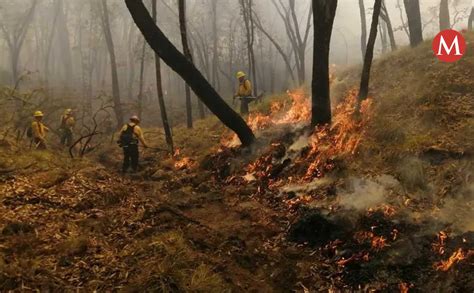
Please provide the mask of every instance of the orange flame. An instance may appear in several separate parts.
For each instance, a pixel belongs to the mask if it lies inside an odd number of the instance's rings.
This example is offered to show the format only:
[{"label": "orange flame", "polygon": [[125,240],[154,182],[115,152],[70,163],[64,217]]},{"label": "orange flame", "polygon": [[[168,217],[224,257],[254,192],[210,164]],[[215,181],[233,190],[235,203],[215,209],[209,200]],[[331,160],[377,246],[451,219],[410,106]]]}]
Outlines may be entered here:
[{"label": "orange flame", "polygon": [[434,264],[434,267],[436,270],[447,271],[455,264],[473,255],[474,255],[474,250],[465,251],[461,248],[460,248],[452,254],[449,258],[448,260],[439,262]]}]

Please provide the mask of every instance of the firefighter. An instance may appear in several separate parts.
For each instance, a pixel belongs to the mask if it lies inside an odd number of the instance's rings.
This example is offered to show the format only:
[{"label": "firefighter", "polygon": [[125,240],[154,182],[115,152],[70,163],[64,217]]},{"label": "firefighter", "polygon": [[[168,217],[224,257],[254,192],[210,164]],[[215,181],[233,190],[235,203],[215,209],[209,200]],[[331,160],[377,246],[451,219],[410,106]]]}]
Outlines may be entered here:
[{"label": "firefighter", "polygon": [[73,136],[73,129],[75,125],[75,118],[74,118],[72,109],[66,109],[64,113],[65,114],[61,116],[61,123],[60,127],[61,137],[61,144],[65,146],[69,146],[72,144]]},{"label": "firefighter", "polygon": [[248,114],[249,110],[249,104],[256,99],[252,96],[252,83],[246,78],[246,74],[244,72],[240,71],[238,72],[237,72],[236,76],[239,82],[238,90],[236,94],[234,95],[234,99],[236,98],[240,99],[241,104],[240,111],[241,114],[244,115]]},{"label": "firefighter", "polygon": [[34,114],[34,119],[31,125],[31,134],[32,140],[36,149],[46,149],[46,135],[49,130],[48,127],[46,127],[42,121],[43,119],[44,114],[40,111],[36,111]]},{"label": "firefighter", "polygon": [[143,132],[139,125],[141,120],[135,115],[130,118],[130,122],[123,126],[120,132],[120,137],[118,143],[123,148],[124,156],[122,170],[123,173],[126,173],[131,166],[133,172],[138,172],[139,152],[138,146],[140,142],[145,148],[149,147],[144,137]]}]

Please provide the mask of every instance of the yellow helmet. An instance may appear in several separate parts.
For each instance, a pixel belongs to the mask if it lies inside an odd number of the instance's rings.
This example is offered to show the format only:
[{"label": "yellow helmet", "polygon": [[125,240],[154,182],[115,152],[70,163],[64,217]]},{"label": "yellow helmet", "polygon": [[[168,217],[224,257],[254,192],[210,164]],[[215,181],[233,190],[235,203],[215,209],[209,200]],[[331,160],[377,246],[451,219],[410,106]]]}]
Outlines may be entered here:
[{"label": "yellow helmet", "polygon": [[238,79],[246,76],[246,74],[242,71],[238,71],[240,72],[237,72],[236,76]]},{"label": "yellow helmet", "polygon": [[64,113],[66,115],[68,115],[72,113],[72,109],[66,109]]},{"label": "yellow helmet", "polygon": [[34,113],[34,117],[43,117],[44,115],[41,111],[37,111]]}]

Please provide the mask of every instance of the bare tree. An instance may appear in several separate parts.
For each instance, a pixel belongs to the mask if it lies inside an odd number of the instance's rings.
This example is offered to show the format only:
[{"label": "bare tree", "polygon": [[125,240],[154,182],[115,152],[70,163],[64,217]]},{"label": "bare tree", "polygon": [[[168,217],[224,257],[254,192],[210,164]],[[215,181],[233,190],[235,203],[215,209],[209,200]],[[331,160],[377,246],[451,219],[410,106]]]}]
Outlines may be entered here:
[{"label": "bare tree", "polygon": [[[158,55],[155,53],[155,67],[156,79],[157,93],[161,116],[163,128],[165,134],[165,138],[168,146],[170,149],[170,153],[174,153],[174,148],[172,134],[171,129],[168,118],[166,107],[164,100],[163,88],[162,84],[161,65],[161,61]],[[157,19],[157,0],[152,0],[152,15],[153,21],[156,25]]]},{"label": "bare tree", "polygon": [[110,59],[111,70],[112,80],[112,86],[114,109],[115,114],[117,122],[117,128],[121,127],[124,122],[120,94],[118,76],[116,60],[115,51],[112,35],[110,28],[109,16],[107,4],[107,0],[101,0],[101,15],[102,25],[109,55]]},{"label": "bare tree", "polygon": [[388,11],[386,7],[385,1],[382,1],[382,6],[380,14],[380,16],[385,23],[386,25],[388,35],[390,40],[391,50],[393,51],[397,49],[397,46],[395,38],[394,31],[390,17]]},{"label": "bare tree", "polygon": [[15,88],[18,88],[19,84],[19,74],[18,69],[20,57],[20,53],[23,46],[24,42],[29,26],[32,22],[36,6],[38,2],[37,0],[32,0],[30,8],[26,12],[25,14],[18,18],[13,27],[9,28],[9,26],[0,19],[0,28],[2,31],[10,52],[10,56],[12,75],[12,83]]},{"label": "bare tree", "polygon": [[420,44],[423,40],[423,29],[422,25],[420,7],[419,0],[404,0],[406,14],[407,14],[410,43],[411,47],[414,47]]},{"label": "bare tree", "polygon": [[138,117],[143,118],[143,97],[144,77],[145,68],[146,48],[146,40],[143,40],[143,44],[141,50],[140,64],[139,85],[139,90],[137,99],[138,111],[137,110]]},{"label": "bare tree", "polygon": [[365,57],[364,62],[358,98],[359,101],[366,99],[368,95],[369,87],[370,74],[373,58],[373,53],[376,40],[377,36],[377,27],[379,22],[379,18],[381,11],[382,4],[382,0],[375,0],[371,28]]},{"label": "bare tree", "polygon": [[[301,28],[301,26],[296,15],[295,6],[295,0],[289,0],[289,8],[284,5],[282,0],[272,0],[273,3],[284,23],[286,32],[295,55],[294,55],[299,81],[301,85],[305,80],[306,69],[305,64],[306,50],[311,24],[312,10],[309,6],[305,27]],[[300,32],[302,28],[304,32]],[[310,2],[314,4],[314,1]]]},{"label": "bare tree", "polygon": [[159,55],[162,60],[166,63],[184,79],[203,102],[224,124],[235,132],[241,141],[243,146],[249,146],[254,142],[255,137],[252,131],[241,117],[234,111],[227,104],[197,69],[192,62],[179,52],[176,48],[156,25],[148,13],[146,8],[141,1],[133,0],[124,0],[136,24],[153,50]]},{"label": "bare tree", "polygon": [[331,36],[337,5],[337,0],[328,1],[322,0],[312,0],[312,4],[314,31],[313,58],[312,102],[312,113],[311,126],[322,125],[331,123],[330,87],[329,74],[329,57]]},{"label": "bare tree", "polygon": [[451,28],[450,17],[449,4],[448,0],[442,0],[440,1],[439,18],[439,23],[440,31],[449,29]]},{"label": "bare tree", "polygon": [[367,40],[367,25],[366,16],[365,5],[364,0],[359,0],[359,6],[361,21],[361,43],[362,57],[364,60],[366,50]]},{"label": "bare tree", "polygon": [[[181,38],[183,49],[184,56],[188,59],[189,62],[193,63],[191,51],[190,52],[189,45],[187,37],[186,16],[186,0],[178,0],[179,15],[179,19]],[[186,103],[186,107],[187,127],[192,129],[193,125],[192,110],[190,86],[188,84],[185,84]]]},{"label": "bare tree", "polygon": [[253,0],[240,0],[241,11],[243,16],[246,34],[248,59],[249,67],[248,72],[250,73],[253,80],[253,85],[254,95],[257,96],[258,92],[258,79],[256,73],[255,59],[254,48],[255,34],[254,30],[253,9]]}]

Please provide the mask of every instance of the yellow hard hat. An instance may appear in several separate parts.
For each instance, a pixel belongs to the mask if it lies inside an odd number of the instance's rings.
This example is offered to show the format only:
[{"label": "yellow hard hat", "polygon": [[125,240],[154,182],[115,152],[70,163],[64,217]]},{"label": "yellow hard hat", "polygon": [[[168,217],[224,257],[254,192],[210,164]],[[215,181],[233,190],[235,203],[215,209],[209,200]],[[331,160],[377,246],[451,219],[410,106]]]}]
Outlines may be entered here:
[{"label": "yellow hard hat", "polygon": [[44,115],[41,111],[37,111],[34,113],[34,117],[43,117]]},{"label": "yellow hard hat", "polygon": [[246,75],[243,71],[239,71],[238,73],[237,71],[236,77],[239,78],[245,77]]},{"label": "yellow hard hat", "polygon": [[66,109],[64,113],[67,115],[72,113],[72,109]]}]

